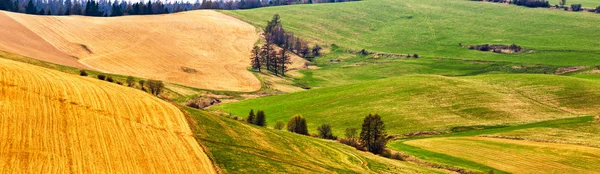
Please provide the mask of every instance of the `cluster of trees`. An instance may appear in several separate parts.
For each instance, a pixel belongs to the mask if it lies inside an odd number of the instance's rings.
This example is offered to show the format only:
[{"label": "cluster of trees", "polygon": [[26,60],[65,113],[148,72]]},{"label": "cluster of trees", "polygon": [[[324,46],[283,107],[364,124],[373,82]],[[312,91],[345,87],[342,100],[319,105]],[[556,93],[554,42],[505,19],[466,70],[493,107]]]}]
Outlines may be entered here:
[{"label": "cluster of trees", "polygon": [[258,110],[255,116],[254,111],[252,108],[247,119],[246,118],[246,122],[252,124],[260,126],[266,126],[266,120],[265,115],[263,110]]},{"label": "cluster of trees", "polygon": [[[345,138],[339,139],[340,142],[357,148],[357,149],[366,150],[375,154],[382,154],[386,152],[387,134],[385,130],[385,125],[381,118],[378,114],[370,114],[364,118],[361,131],[359,136],[357,136],[357,128],[347,128],[345,132]],[[274,125],[274,129],[281,130],[286,126],[289,132],[308,136],[309,132],[307,126],[307,121],[302,115],[296,114],[289,119],[287,126],[282,121],[279,121]],[[331,125],[327,124],[323,124],[317,128],[318,134],[313,136],[325,139],[337,140],[338,137],[333,134]],[[259,110],[255,116],[253,108],[245,122],[261,126],[266,126],[264,111]]]},{"label": "cluster of trees", "polygon": [[508,3],[517,5],[522,6],[531,7],[535,8],[536,7],[543,7],[547,8],[550,7],[550,3],[546,0],[472,0],[475,1],[486,1],[500,3]]},{"label": "cluster of trees", "polygon": [[[316,45],[312,48],[309,47],[307,42],[293,35],[293,33],[286,32],[283,28],[279,15],[275,14],[272,19],[267,25],[264,30],[265,43],[261,47],[257,46],[254,47],[250,58],[251,60],[251,68],[260,72],[264,66],[267,71],[273,72],[276,75],[285,76],[285,72],[288,70],[288,66],[291,62],[289,53],[294,53],[302,57],[306,58],[311,55],[313,56],[319,56],[322,49],[319,45]],[[281,48],[279,51],[277,47]]]},{"label": "cluster of trees", "polygon": [[121,0],[109,1],[111,0],[19,0],[0,0],[0,10],[10,11],[30,14],[47,15],[73,15],[100,16],[104,17],[130,15],[144,15],[172,13],[191,10],[204,9],[217,9],[230,10],[258,8],[268,6],[321,3],[353,1],[351,0],[259,0],[233,0],[229,1],[217,0],[204,0],[201,2],[198,0],[194,3],[179,1],[165,1],[164,4],[161,0],[142,2],[132,2]]}]

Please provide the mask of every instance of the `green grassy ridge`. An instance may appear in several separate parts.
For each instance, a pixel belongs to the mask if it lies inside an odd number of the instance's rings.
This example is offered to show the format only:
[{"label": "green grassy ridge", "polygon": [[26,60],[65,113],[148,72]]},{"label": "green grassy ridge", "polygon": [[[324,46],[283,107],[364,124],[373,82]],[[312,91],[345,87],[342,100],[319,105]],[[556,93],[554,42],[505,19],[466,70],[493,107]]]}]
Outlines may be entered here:
[{"label": "green grassy ridge", "polygon": [[244,123],[203,111],[184,107],[184,111],[192,117],[195,123],[192,127],[199,142],[205,146],[210,157],[225,173],[447,173],[446,171],[428,168],[412,163],[388,159],[356,150],[351,147],[335,142],[294,134],[289,132],[263,128]]},{"label": "green grassy ridge", "polygon": [[[422,74],[433,74],[447,76],[470,76],[484,74],[513,73],[534,73],[541,74],[554,72],[560,67],[547,65],[531,65],[497,61],[485,61],[437,58],[422,57],[417,59],[413,58],[376,58],[371,55],[358,55],[350,53],[334,45],[329,53],[323,56],[317,57],[311,64],[320,67],[316,69],[299,70],[302,76],[296,78],[295,81],[299,86],[308,86],[314,88],[335,86],[360,82],[368,80],[374,80],[407,75]],[[332,63],[330,60],[337,60],[338,58],[341,62]]]},{"label": "green grassy ridge", "polygon": [[453,137],[457,137],[474,136],[492,134],[500,134],[504,132],[509,132],[534,128],[543,128],[568,127],[577,126],[583,124],[588,124],[593,120],[593,116],[583,116],[585,117],[580,117],[561,119],[544,121],[540,122],[511,126],[496,128],[491,128],[461,132],[457,132],[448,134],[426,136],[408,137],[394,141],[388,144],[388,147],[394,150],[403,152],[412,156],[414,156],[424,160],[445,165],[449,165],[482,172],[494,171],[496,173],[506,173],[506,172],[472,161],[440,153],[434,152],[410,145],[404,144],[406,141],[430,138]]},{"label": "green grassy ridge", "polygon": [[212,109],[225,111],[234,115],[245,117],[251,109],[260,109],[265,110],[268,125],[273,125],[277,120],[286,121],[294,114],[303,114],[307,119],[310,132],[314,133],[317,126],[321,124],[331,124],[335,133],[340,136],[345,128],[353,127],[358,128],[362,122],[363,118],[370,113],[379,113],[386,123],[387,129],[390,134],[401,134],[420,131],[447,131],[456,126],[516,124],[598,113],[599,102],[594,99],[600,97],[600,83],[594,81],[570,77],[551,75],[513,74],[496,74],[467,77],[449,77],[433,75],[411,75],[317,89],[307,91],[247,100],[235,103],[229,103],[215,106]]},{"label": "green grassy ridge", "polygon": [[[222,12],[234,16],[262,28],[275,12],[280,14],[284,27],[299,36],[311,41],[329,44],[334,43],[344,48],[359,50],[364,48],[370,51],[406,54],[418,53],[422,56],[504,61],[533,64],[542,64],[566,66],[577,65],[596,65],[600,59],[600,46],[598,40],[600,34],[597,30],[600,15],[592,13],[577,13],[554,10],[519,7],[501,4],[476,2],[465,0],[449,0],[445,1],[429,0],[366,0],[357,2],[330,4],[321,4],[286,6]],[[499,44],[518,44],[535,52],[508,55],[474,51],[459,47],[457,43],[470,44],[492,43]]]}]

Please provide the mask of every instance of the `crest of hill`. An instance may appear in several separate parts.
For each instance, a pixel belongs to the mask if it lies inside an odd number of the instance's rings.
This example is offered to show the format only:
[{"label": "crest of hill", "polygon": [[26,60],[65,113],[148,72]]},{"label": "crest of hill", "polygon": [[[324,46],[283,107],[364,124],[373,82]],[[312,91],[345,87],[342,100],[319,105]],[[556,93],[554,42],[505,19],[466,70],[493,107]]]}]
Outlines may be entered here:
[{"label": "crest of hill", "polygon": [[183,114],[177,107],[138,90],[90,78],[81,77],[9,60],[0,59],[0,162],[0,173],[171,173],[215,173],[212,163],[196,140]]},{"label": "crest of hill", "polygon": [[[214,11],[199,10],[187,12],[163,15],[131,16],[104,18],[77,16],[42,16],[30,15],[7,12],[0,12],[0,22],[9,23],[12,27],[0,33],[0,49],[46,61],[77,67],[87,67],[110,73],[136,76],[151,79],[155,79],[205,89],[249,92],[260,89],[261,83],[252,73],[247,71],[249,53],[258,38],[255,27],[229,16]],[[22,35],[28,41],[20,41]],[[17,45],[11,43],[19,41]]]}]

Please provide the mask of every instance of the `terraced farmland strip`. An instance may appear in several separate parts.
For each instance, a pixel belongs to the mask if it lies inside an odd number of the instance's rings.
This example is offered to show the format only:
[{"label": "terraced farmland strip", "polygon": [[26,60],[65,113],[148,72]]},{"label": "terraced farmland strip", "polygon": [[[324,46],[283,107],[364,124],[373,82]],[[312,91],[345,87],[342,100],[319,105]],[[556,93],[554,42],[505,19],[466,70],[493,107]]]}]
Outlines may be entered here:
[{"label": "terraced farmland strip", "polygon": [[90,78],[80,77],[0,58],[0,173],[215,173],[211,162],[196,141],[181,111],[172,105],[150,95],[138,90]]}]

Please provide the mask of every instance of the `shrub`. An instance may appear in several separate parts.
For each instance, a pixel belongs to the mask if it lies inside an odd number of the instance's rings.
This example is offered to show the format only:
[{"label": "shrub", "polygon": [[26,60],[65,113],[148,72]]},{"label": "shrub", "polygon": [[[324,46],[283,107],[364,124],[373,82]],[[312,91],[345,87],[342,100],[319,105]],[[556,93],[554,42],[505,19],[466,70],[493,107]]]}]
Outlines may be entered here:
[{"label": "shrub", "polygon": [[106,79],[106,81],[111,82],[111,83],[116,81],[111,77],[113,76],[107,76]]},{"label": "shrub", "polygon": [[323,124],[317,128],[318,132],[318,136],[319,138],[328,139],[334,140],[338,138],[337,137],[333,135],[331,127],[329,124]]},{"label": "shrub", "polygon": [[151,93],[156,96],[157,96],[162,92],[164,85],[162,81],[154,80],[149,80],[147,83],[148,88],[149,88]]},{"label": "shrub", "polygon": [[130,87],[134,86],[135,82],[134,78],[132,76],[128,76],[126,82],[128,86],[129,87]]},{"label": "shrub", "polygon": [[278,130],[282,130],[283,129],[285,125],[283,121],[280,120],[279,122],[278,120],[274,127],[274,129]]},{"label": "shrub", "polygon": [[80,76],[88,76],[88,73],[84,70],[80,70]]},{"label": "shrub", "polygon": [[383,151],[381,155],[382,156],[387,158],[394,159],[398,160],[405,161],[407,157],[398,152],[392,151],[387,149]]},{"label": "shrub", "polygon": [[345,138],[354,139],[358,138],[357,137],[356,134],[357,136],[357,129],[355,128],[346,128],[345,133]]},{"label": "shrub", "polygon": [[413,57],[415,58],[419,58],[421,57],[417,54],[413,54]]},{"label": "shrub", "polygon": [[143,80],[141,80],[137,82],[141,85],[140,86],[141,90],[146,91],[144,87],[145,83],[145,81]]},{"label": "shrub", "polygon": [[102,74],[100,74],[96,77],[98,77],[98,79],[102,80],[106,80],[106,75]]},{"label": "shrub", "polygon": [[304,117],[302,115],[296,114],[288,121],[287,128],[289,132],[291,132],[304,135],[308,135],[308,131],[306,121]]},{"label": "shrub", "polygon": [[366,151],[366,148],[360,144],[360,142],[355,138],[340,138],[338,141],[343,144],[345,144],[352,147],[356,148],[357,150]]},{"label": "shrub", "polygon": [[123,83],[119,81],[115,82],[119,85],[123,85]]},{"label": "shrub", "polygon": [[580,4],[572,4],[571,7],[572,10],[578,12],[576,11],[581,11],[582,9],[582,5]]},{"label": "shrub", "polygon": [[595,10],[596,13],[600,13],[600,6],[598,6]]}]

